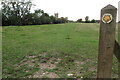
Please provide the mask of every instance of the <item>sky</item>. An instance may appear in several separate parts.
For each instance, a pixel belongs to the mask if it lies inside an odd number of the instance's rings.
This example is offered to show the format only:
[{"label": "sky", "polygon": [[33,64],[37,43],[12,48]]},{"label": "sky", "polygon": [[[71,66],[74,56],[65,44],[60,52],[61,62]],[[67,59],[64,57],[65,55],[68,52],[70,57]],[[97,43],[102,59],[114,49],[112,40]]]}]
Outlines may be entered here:
[{"label": "sky", "polygon": [[33,3],[37,6],[35,6],[31,9],[35,10],[33,9],[40,9],[44,10],[44,12],[48,13],[50,15],[54,15],[54,13],[59,13],[59,17],[68,17],[69,20],[74,20],[74,21],[81,18],[84,20],[86,16],[89,16],[90,20],[94,19],[99,20],[100,18],[100,10],[107,5],[110,4],[116,7],[117,9],[118,7],[118,3],[120,0],[33,0]]}]

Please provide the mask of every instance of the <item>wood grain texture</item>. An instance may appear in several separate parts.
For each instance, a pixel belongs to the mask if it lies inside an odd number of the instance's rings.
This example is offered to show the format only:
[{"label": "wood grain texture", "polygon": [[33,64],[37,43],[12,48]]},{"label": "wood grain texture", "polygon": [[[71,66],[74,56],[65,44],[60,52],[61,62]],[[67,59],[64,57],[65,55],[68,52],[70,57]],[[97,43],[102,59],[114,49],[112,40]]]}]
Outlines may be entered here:
[{"label": "wood grain texture", "polygon": [[[115,35],[116,19],[117,9],[113,6],[111,5],[109,5],[105,7],[101,10],[100,30],[99,43],[98,59],[98,63],[97,74],[97,78],[111,78],[112,65],[112,61],[114,49],[115,39]],[[102,20],[102,16],[107,13],[111,14],[113,18],[112,21],[113,22],[107,23],[103,23]]]}]

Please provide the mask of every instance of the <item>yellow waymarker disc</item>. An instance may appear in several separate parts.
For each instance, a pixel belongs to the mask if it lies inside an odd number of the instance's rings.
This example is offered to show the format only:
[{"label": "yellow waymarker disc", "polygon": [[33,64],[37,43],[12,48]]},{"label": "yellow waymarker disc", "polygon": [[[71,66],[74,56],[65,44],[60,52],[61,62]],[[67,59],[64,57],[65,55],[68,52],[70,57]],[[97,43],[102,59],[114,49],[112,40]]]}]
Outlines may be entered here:
[{"label": "yellow waymarker disc", "polygon": [[112,15],[108,13],[106,14],[104,14],[102,18],[102,21],[105,23],[110,23],[112,20]]}]

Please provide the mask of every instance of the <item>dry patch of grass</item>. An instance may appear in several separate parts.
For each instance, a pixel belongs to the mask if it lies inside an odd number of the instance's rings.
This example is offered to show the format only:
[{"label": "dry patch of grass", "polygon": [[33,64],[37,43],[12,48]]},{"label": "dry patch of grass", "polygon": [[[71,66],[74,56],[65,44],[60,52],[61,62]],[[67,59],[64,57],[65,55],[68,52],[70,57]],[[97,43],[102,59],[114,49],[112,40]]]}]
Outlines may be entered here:
[{"label": "dry patch of grass", "polygon": [[[19,63],[14,66],[18,69],[22,67],[23,66],[27,67],[26,68],[30,67],[31,68],[38,68],[39,70],[35,72],[31,75],[30,75],[26,77],[33,78],[45,78],[43,77],[52,78],[58,78],[59,77],[56,73],[52,72],[45,71],[47,70],[51,70],[55,69],[57,64],[59,63],[61,59],[59,57],[58,59],[53,57],[46,57],[47,55],[48,54],[44,52],[44,53],[37,55],[29,55],[25,57],[24,58],[21,62],[20,60],[20,63]],[[27,70],[24,71],[27,73],[29,73],[29,71]]]}]

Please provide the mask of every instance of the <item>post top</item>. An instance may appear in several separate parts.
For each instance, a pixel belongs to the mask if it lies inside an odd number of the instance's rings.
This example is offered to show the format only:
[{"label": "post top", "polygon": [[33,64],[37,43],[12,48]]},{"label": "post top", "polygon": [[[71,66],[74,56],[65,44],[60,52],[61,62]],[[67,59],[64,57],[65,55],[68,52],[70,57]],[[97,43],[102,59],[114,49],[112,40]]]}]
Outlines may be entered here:
[{"label": "post top", "polygon": [[102,9],[102,10],[109,9],[117,9],[117,8],[110,4],[108,5],[103,8]]}]

